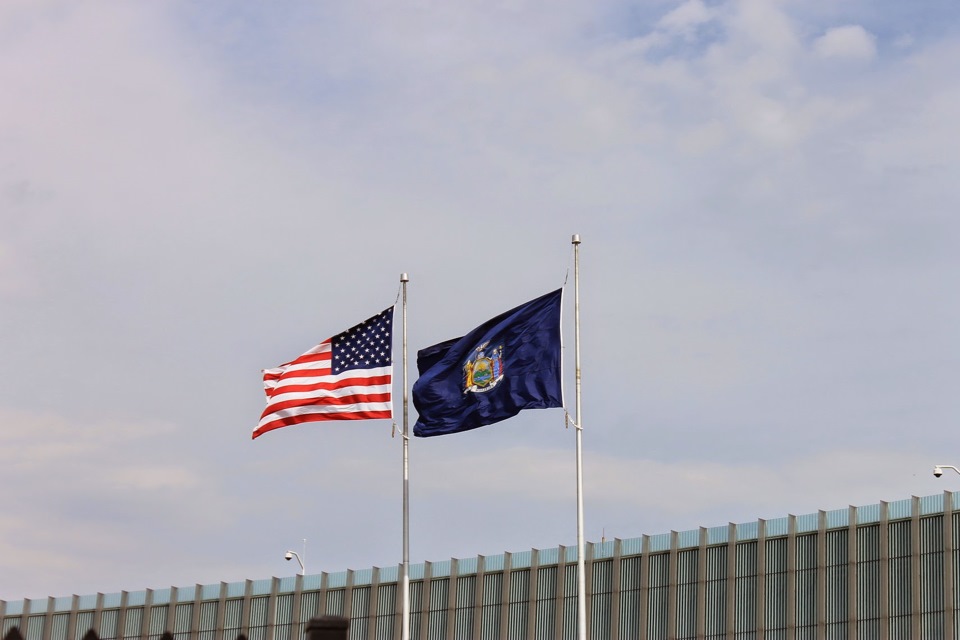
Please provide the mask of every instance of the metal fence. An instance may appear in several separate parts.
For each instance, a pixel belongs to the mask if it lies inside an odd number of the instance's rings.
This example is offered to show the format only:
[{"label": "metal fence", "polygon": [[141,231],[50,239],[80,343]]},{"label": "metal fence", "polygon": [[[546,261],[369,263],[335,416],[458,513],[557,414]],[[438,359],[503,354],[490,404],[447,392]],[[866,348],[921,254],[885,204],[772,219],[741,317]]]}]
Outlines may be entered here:
[{"label": "metal fence", "polygon": [[[954,493],[813,514],[586,545],[588,633],[593,640],[730,638],[748,640],[959,638],[960,512],[954,512]],[[311,617],[334,615],[349,618],[349,638],[356,640],[400,640],[398,567],[295,577],[34,601],[0,602],[2,633],[17,628],[25,640],[80,640],[92,629],[100,640],[160,640],[165,633],[175,640],[231,640],[242,634],[249,640],[300,640]],[[411,566],[411,639],[528,640],[574,639],[576,631],[576,548],[556,548]]]}]

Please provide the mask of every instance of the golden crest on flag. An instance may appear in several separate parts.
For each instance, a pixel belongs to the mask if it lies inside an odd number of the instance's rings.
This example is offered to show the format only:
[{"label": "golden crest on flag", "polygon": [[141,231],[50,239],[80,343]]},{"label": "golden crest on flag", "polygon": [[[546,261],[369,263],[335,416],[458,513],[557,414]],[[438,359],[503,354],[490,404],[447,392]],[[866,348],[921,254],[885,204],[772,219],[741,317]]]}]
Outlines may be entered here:
[{"label": "golden crest on flag", "polygon": [[463,367],[464,373],[464,394],[471,392],[480,393],[489,391],[495,387],[503,377],[504,370],[503,363],[503,346],[499,345],[488,352],[489,341],[477,347],[465,363]]}]

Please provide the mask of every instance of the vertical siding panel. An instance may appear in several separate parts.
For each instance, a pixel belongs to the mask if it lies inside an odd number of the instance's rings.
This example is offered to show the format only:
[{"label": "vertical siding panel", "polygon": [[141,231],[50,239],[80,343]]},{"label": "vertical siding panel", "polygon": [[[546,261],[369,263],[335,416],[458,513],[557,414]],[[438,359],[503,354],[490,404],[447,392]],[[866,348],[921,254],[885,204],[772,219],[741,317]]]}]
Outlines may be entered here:
[{"label": "vertical siding panel", "polygon": [[638,624],[638,630],[649,630],[650,626],[649,585],[650,557],[650,540],[648,535],[643,535],[641,545],[640,577],[639,588],[640,614]]},{"label": "vertical siding panel", "polygon": [[508,638],[509,616],[509,603],[510,599],[509,594],[512,572],[512,555],[509,553],[504,553],[499,598],[499,630],[497,638],[501,640],[505,640]]},{"label": "vertical siding panel", "polygon": [[619,640],[620,636],[621,614],[621,606],[622,558],[621,554],[622,550],[622,544],[620,538],[614,538],[614,549],[611,570],[610,618],[609,637],[610,640]]},{"label": "vertical siding panel", "polygon": [[670,554],[662,552],[650,555],[649,562],[647,598],[647,634],[648,640],[654,640],[665,639],[669,637],[669,614],[670,608],[668,602],[671,596],[670,589]]},{"label": "vertical siding panel", "polygon": [[622,640],[632,640],[640,637],[643,624],[641,617],[640,578],[641,557],[637,556],[621,557],[620,605],[619,636]]},{"label": "vertical siding panel", "polygon": [[953,537],[953,493],[945,490],[943,494],[942,542],[943,546],[942,555],[943,579],[943,607],[944,615],[943,620],[944,640],[955,640],[955,612],[953,607],[954,595],[954,583],[953,558],[954,554]]},{"label": "vertical siding panel", "polygon": [[762,519],[758,519],[757,524],[758,535],[757,550],[757,593],[756,618],[757,640],[765,640],[766,624],[766,574],[767,570],[766,555],[767,546],[766,543],[766,521]]},{"label": "vertical siding panel", "polygon": [[920,629],[922,616],[921,605],[921,587],[920,583],[921,559],[920,498],[913,496],[912,501],[910,534],[911,552],[911,567],[910,571],[911,583],[911,638],[921,638]]},{"label": "vertical siding panel", "polygon": [[826,581],[827,565],[826,557],[827,549],[826,524],[826,512],[821,509],[818,513],[818,521],[816,557],[815,596],[814,600],[816,627],[818,637],[822,638],[826,637],[827,607],[827,585]]},{"label": "vertical siding panel", "polygon": [[566,548],[561,545],[558,549],[558,562],[556,576],[556,590],[554,596],[554,626],[553,639],[564,638],[563,628],[564,612],[564,594],[567,575]]},{"label": "vertical siding panel", "polygon": [[695,606],[696,610],[695,630],[696,636],[701,638],[706,636],[706,618],[705,614],[706,604],[707,578],[706,574],[707,560],[707,531],[705,527],[700,527],[699,531],[698,544],[696,596]]},{"label": "vertical siding panel", "polygon": [[788,519],[787,555],[786,560],[786,617],[785,624],[787,640],[795,640],[797,623],[796,608],[796,541],[797,537],[795,516],[791,514]]},{"label": "vertical siding panel", "polygon": [[857,626],[856,621],[857,617],[858,589],[858,579],[857,544],[858,519],[856,506],[849,506],[848,511],[847,546],[847,640],[857,640]]},{"label": "vertical siding panel", "polygon": [[613,584],[612,580],[614,561],[609,559],[600,560],[592,559],[591,564],[591,585],[587,624],[590,638],[596,640],[609,640],[612,635],[612,625],[611,616],[613,596]]},{"label": "vertical siding panel", "polygon": [[537,578],[537,587],[538,601],[536,614],[537,624],[536,640],[552,640],[556,637],[555,633],[557,616],[556,609],[557,605],[558,575],[558,566],[548,566],[539,568]]},{"label": "vertical siding panel", "polygon": [[736,556],[737,540],[736,525],[728,522],[727,533],[727,563],[725,593],[725,620],[727,637],[733,637],[736,632],[737,615],[736,610],[737,562]]},{"label": "vertical siding panel", "polygon": [[[364,640],[376,640],[377,628],[377,624],[380,608],[380,571],[378,567],[373,567],[371,573],[371,579],[369,589],[365,626],[366,624],[366,632]],[[298,632],[299,611],[297,603],[293,612],[292,629],[296,632],[292,640],[299,640],[302,634]],[[294,601],[299,604],[299,597],[298,597],[302,582],[302,576],[298,576]]]},{"label": "vertical siding panel", "polygon": [[880,549],[879,568],[879,640],[888,640],[890,623],[888,602],[890,597],[889,580],[889,506],[887,502],[881,501],[880,508],[879,545]]}]

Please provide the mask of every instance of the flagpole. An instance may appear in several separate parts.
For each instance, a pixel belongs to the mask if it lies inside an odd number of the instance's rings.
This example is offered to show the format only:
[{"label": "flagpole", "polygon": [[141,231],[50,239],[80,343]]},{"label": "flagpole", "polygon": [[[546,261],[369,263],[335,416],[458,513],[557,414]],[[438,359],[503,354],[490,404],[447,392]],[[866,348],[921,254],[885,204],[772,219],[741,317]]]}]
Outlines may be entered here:
[{"label": "flagpole", "polygon": [[407,284],[409,280],[407,272],[401,274],[403,306],[402,307],[403,326],[402,343],[403,417],[402,435],[403,459],[403,543],[401,581],[401,640],[409,640],[410,636],[409,568],[409,439],[408,406],[407,351]]},{"label": "flagpole", "polygon": [[577,640],[586,640],[586,590],[585,567],[584,517],[583,494],[582,454],[581,382],[580,347],[579,288],[579,246],[581,242],[579,234],[575,234],[571,237],[574,248],[574,287],[575,309],[575,384],[576,418],[575,422],[576,440],[577,508],[577,541],[578,545],[577,572]]}]

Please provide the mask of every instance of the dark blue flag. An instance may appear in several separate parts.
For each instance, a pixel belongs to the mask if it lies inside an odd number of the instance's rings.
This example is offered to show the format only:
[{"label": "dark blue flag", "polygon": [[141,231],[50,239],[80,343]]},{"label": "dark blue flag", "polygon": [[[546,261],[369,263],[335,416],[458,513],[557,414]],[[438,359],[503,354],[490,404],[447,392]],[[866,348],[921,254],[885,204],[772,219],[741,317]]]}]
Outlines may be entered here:
[{"label": "dark blue flag", "polygon": [[419,415],[413,431],[416,436],[426,437],[466,431],[507,419],[526,409],[562,407],[560,318],[562,288],[491,319],[464,336],[428,347],[418,352],[417,366],[420,376],[412,388],[413,401]]}]

